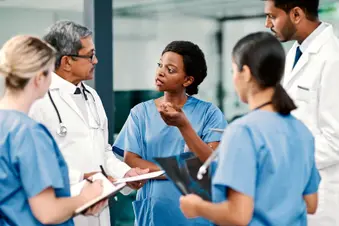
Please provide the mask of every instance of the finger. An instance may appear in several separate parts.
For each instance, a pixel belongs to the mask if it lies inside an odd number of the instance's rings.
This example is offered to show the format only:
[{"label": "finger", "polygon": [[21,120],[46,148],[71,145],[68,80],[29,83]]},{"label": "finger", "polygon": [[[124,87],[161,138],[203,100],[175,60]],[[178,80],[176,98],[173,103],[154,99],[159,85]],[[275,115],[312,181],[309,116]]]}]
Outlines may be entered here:
[{"label": "finger", "polygon": [[149,172],[149,168],[145,168],[147,169],[140,169],[140,173],[138,174],[145,174]]}]

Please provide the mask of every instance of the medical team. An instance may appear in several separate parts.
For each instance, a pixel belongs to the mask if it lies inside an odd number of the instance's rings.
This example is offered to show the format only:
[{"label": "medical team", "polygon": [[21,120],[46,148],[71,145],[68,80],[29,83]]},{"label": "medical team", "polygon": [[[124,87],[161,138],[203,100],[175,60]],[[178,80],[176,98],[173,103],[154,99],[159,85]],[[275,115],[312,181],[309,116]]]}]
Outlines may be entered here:
[{"label": "medical team", "polygon": [[[265,0],[266,25],[274,34],[259,32],[248,35],[239,40],[232,50],[233,82],[239,98],[249,106],[249,113],[228,125],[219,109],[212,104],[193,97],[207,75],[207,69],[204,54],[198,46],[188,41],[172,41],[162,51],[156,72],[155,81],[157,89],[165,94],[162,98],[141,103],[133,108],[114,145],[124,151],[125,163],[115,157],[108,142],[107,118],[98,94],[83,82],[92,79],[97,60],[91,32],[87,28],[69,21],[57,22],[42,40],[29,36],[17,36],[5,43],[0,52],[0,73],[6,79],[6,92],[0,103],[1,128],[0,133],[0,225],[110,225],[106,200],[89,209],[84,215],[71,219],[73,211],[85,201],[101,193],[100,181],[86,185],[80,195],[71,197],[70,186],[99,172],[101,164],[108,173],[110,179],[133,176],[159,170],[152,157],[162,157],[183,153],[186,146],[204,162],[214,150],[219,152],[215,170],[212,174],[212,190],[213,202],[207,202],[194,195],[181,196],[173,184],[164,177],[130,184],[123,194],[127,194],[133,189],[139,189],[137,199],[133,204],[136,225],[326,225],[339,225],[339,137],[339,109],[334,101],[339,92],[336,86],[339,66],[339,39],[334,35],[332,26],[319,20],[318,15],[319,0]],[[286,57],[280,42],[297,40]],[[223,135],[211,132],[210,128],[226,128]]]}]

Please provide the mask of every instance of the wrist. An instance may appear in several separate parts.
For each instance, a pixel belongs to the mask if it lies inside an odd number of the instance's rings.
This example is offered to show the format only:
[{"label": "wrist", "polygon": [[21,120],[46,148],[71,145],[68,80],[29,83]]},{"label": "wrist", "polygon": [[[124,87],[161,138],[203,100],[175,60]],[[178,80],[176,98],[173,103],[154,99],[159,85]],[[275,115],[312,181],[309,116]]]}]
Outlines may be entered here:
[{"label": "wrist", "polygon": [[205,214],[207,209],[208,211],[208,206],[205,205],[209,203],[203,200],[199,202],[198,202],[196,206],[195,205],[195,210],[198,216],[203,216],[204,214],[204,212]]},{"label": "wrist", "polygon": [[190,126],[190,124],[186,117],[185,118],[182,124],[181,124],[177,126],[180,131],[187,130]]}]

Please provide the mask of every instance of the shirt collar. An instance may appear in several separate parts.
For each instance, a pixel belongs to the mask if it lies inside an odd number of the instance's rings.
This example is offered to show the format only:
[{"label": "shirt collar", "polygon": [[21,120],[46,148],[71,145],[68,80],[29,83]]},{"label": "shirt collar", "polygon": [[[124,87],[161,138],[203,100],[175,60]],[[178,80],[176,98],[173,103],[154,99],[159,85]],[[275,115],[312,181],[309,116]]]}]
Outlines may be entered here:
[{"label": "shirt collar", "polygon": [[324,30],[328,27],[328,24],[322,22],[307,38],[303,41],[301,45],[299,45],[301,52],[304,53],[311,44],[314,39]]},{"label": "shirt collar", "polygon": [[75,94],[74,93],[77,87],[78,87],[82,90],[81,91],[83,90],[82,83],[81,81],[77,86],[68,81],[64,79],[60,76],[53,72],[52,75],[52,82],[50,88],[51,89],[58,89],[65,93],[71,94]]}]

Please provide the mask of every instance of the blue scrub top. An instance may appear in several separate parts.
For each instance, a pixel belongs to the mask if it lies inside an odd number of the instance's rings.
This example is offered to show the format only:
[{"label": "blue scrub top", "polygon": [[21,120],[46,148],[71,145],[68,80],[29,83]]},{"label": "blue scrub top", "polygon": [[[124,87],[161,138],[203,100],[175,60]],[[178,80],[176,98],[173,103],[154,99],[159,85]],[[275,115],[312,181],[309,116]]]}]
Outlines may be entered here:
[{"label": "blue scrub top", "polygon": [[260,110],[256,110],[237,120],[228,127],[217,150],[220,154],[217,163],[217,168],[212,180],[213,185],[212,190],[213,201],[217,203],[222,202],[226,200],[226,189],[230,188],[253,198],[254,200],[254,213],[249,226],[265,225],[307,225],[307,211],[303,196],[317,192],[320,181],[320,177],[315,164],[315,149],[313,136],[303,123],[295,118],[291,115],[285,116],[272,112]]},{"label": "blue scrub top", "polygon": [[[137,105],[132,109],[128,118],[124,126],[114,144],[115,147],[137,154],[147,161],[154,162],[153,157],[166,157],[180,154],[184,152],[185,142],[178,128],[166,125],[156,107],[154,99]],[[210,225],[208,221],[201,218],[188,220],[182,213],[179,207],[179,199],[181,194],[172,182],[167,180],[150,180],[138,191],[136,200],[133,204],[137,226],[154,226],[203,225]],[[211,132],[209,128],[219,128],[224,129],[227,123],[221,111],[216,107],[210,103],[199,100],[193,97],[189,97],[182,109],[194,129],[205,143],[220,141],[221,137],[221,133]]]},{"label": "blue scrub top", "polygon": [[[25,114],[17,111],[9,110],[0,110],[0,202],[0,226],[18,225],[33,226],[42,225],[32,214],[28,201],[31,198],[37,195],[48,187],[54,188],[56,197],[70,197],[70,188],[68,174],[68,168],[56,143],[49,132],[43,125],[39,124]],[[73,220],[69,220],[59,225],[66,226],[70,226],[74,225]]]}]

